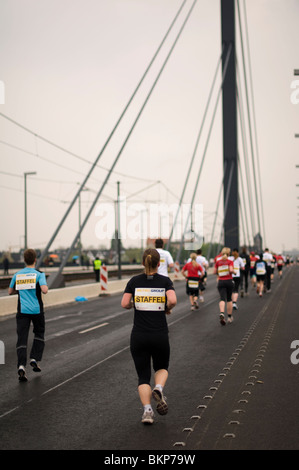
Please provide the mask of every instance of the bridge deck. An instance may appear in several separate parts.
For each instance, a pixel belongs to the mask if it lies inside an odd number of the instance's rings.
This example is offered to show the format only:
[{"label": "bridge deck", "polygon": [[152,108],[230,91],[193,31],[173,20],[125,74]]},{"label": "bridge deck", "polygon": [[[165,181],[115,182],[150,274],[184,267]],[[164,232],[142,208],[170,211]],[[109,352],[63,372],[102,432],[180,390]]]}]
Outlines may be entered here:
[{"label": "bridge deck", "polygon": [[292,352],[295,362],[298,356],[291,345],[299,336],[298,292],[299,266],[284,268],[284,275],[281,281],[276,278],[271,292],[260,299],[251,287],[248,296],[238,300],[239,308],[231,325],[221,326],[218,319],[218,296],[215,277],[209,276],[204,302],[197,311],[191,312],[183,281],[175,283],[179,303],[168,320],[171,346],[170,376],[165,389],[170,411],[165,417],[156,414],[154,426],[141,425],[142,411],[137,392],[137,379],[129,349],[129,338],[132,325],[132,311],[123,311],[120,306],[121,294],[91,300],[81,305],[74,303],[48,308],[46,314],[46,347],[42,364],[42,372],[38,375],[28,370],[28,383],[18,383],[16,370],[15,333],[15,320],[12,316],[0,319],[1,339],[5,345],[5,364],[0,366],[0,449],[95,449],[119,451],[155,450],[171,452],[192,451],[207,449],[298,449],[299,414],[298,391],[299,365],[291,361]]}]

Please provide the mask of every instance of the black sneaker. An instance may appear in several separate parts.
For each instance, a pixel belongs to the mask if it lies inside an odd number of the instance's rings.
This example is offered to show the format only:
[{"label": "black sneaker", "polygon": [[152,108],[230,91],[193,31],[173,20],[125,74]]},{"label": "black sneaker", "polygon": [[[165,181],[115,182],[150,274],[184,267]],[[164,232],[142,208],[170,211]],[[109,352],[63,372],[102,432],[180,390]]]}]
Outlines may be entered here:
[{"label": "black sneaker", "polygon": [[38,362],[34,359],[31,359],[30,362],[30,364],[34,372],[41,372],[41,369]]},{"label": "black sneaker", "polygon": [[152,395],[155,401],[157,401],[157,405],[156,409],[159,414],[162,415],[166,415],[168,412],[168,406],[166,401],[166,397],[163,394],[158,388],[154,388],[152,391]]},{"label": "black sneaker", "polygon": [[21,365],[21,367],[20,365],[18,369],[19,381],[22,382],[26,382],[28,380],[26,376],[25,367]]}]

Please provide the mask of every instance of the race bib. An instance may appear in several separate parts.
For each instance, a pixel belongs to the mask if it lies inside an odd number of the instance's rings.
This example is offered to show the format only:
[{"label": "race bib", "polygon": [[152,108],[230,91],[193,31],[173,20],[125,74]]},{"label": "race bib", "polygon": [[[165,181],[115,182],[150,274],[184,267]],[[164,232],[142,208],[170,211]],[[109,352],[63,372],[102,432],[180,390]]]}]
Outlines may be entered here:
[{"label": "race bib", "polygon": [[257,264],[256,267],[256,274],[259,275],[264,275],[266,272],[266,270],[263,263],[259,264]]},{"label": "race bib", "polygon": [[188,287],[192,289],[197,289],[199,286],[199,282],[195,280],[188,280]]},{"label": "race bib", "polygon": [[165,288],[136,288],[135,291],[134,301],[136,310],[147,311],[165,311],[165,300],[166,302],[165,293]]},{"label": "race bib", "polygon": [[32,289],[36,289],[36,273],[27,273],[25,274],[17,274],[16,279],[16,284],[15,289],[18,290]]},{"label": "race bib", "polygon": [[228,265],[223,265],[218,267],[218,274],[221,278],[221,276],[225,276],[229,275],[229,270]]}]

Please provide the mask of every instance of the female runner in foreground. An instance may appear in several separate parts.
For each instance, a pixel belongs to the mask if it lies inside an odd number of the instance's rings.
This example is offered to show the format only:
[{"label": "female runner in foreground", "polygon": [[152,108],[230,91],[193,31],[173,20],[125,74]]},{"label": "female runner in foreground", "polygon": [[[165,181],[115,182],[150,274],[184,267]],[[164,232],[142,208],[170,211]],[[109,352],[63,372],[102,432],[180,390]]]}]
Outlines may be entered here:
[{"label": "female runner in foreground", "polygon": [[[132,277],[126,287],[122,298],[121,307],[129,309],[134,306],[134,320],[130,343],[131,351],[138,377],[138,390],[140,399],[144,409],[142,422],[152,424],[154,420],[154,413],[151,406],[151,397],[157,402],[157,412],[162,415],[168,413],[168,407],[163,392],[168,376],[168,372],[170,349],[168,334],[168,327],[165,314],[170,314],[177,301],[172,281],[168,277],[157,274],[160,258],[158,251],[154,249],[146,249],[143,255],[143,263],[146,273]],[[155,373],[155,385],[152,391],[150,386],[151,372],[151,358],[153,362],[153,366]]]}]

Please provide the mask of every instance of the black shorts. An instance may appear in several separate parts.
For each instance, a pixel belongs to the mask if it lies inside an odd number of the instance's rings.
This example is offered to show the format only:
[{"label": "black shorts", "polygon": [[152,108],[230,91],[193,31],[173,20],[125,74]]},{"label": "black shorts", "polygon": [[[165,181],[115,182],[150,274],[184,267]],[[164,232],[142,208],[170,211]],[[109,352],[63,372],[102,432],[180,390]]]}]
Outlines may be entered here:
[{"label": "black shorts", "polygon": [[[188,277],[186,284],[186,291],[187,295],[199,296],[199,290],[202,291],[206,290],[205,289],[200,278],[192,277]],[[190,287],[189,282],[187,281],[196,282],[198,283],[198,287],[194,288]]]},{"label": "black shorts", "polygon": [[220,295],[220,300],[229,302],[232,301],[232,294],[234,286],[234,281],[232,280],[219,280],[218,283],[217,287]]},{"label": "black shorts", "polygon": [[264,281],[266,276],[265,274],[263,275],[256,275],[257,282],[262,281]]},{"label": "black shorts", "polygon": [[233,293],[238,293],[239,289],[240,281],[240,277],[234,277],[233,279],[234,285],[233,289]]},{"label": "black shorts", "polygon": [[138,377],[138,384],[150,384],[151,374],[151,359],[153,363],[153,368],[155,372],[161,369],[168,370],[169,365],[170,349],[168,332],[151,332],[131,331],[130,348]]}]

